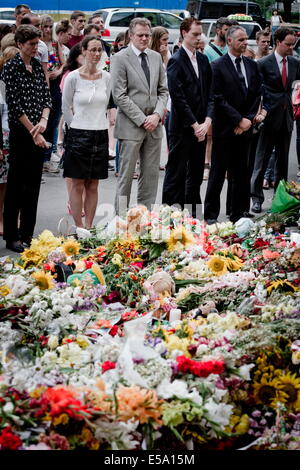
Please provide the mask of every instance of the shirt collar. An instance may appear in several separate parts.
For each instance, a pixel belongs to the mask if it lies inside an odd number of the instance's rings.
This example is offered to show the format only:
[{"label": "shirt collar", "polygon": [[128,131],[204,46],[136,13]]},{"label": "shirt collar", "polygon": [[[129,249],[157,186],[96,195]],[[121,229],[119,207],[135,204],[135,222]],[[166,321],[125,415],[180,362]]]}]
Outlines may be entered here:
[{"label": "shirt collar", "polygon": [[[235,65],[235,62],[237,58],[237,56],[232,55],[228,50],[228,54],[231,59]],[[242,59],[243,56],[241,54],[240,58]]]},{"label": "shirt collar", "polygon": [[141,51],[132,44],[131,43],[131,47],[134,53],[139,57],[142,52],[145,52],[147,56],[148,49],[149,51],[148,47],[145,51]]},{"label": "shirt collar", "polygon": [[196,55],[196,50],[195,53],[192,52],[188,49],[182,44],[182,47],[186,52],[189,58],[191,59],[194,54]]},{"label": "shirt collar", "polygon": [[[274,52],[276,59],[276,60],[278,64],[281,63],[284,57],[282,56],[275,50]],[[285,57],[286,59],[287,61],[287,57]]]}]

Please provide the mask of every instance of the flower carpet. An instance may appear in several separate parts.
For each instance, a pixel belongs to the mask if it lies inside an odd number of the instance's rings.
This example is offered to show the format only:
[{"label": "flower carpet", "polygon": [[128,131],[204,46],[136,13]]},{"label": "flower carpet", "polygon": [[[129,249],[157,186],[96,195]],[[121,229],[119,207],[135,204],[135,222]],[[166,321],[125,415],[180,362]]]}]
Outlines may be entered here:
[{"label": "flower carpet", "polygon": [[91,238],[80,240],[55,236],[45,229],[17,259],[1,258],[0,264],[0,450],[173,450],[222,450],[226,449],[279,450],[300,449],[300,256],[299,232],[288,229],[292,217],[297,226],[299,212],[285,217],[271,214],[255,222],[249,219],[207,226],[184,211],[169,207],[158,207],[154,213],[138,206],[129,210],[124,220],[117,217],[106,227],[96,227]]}]

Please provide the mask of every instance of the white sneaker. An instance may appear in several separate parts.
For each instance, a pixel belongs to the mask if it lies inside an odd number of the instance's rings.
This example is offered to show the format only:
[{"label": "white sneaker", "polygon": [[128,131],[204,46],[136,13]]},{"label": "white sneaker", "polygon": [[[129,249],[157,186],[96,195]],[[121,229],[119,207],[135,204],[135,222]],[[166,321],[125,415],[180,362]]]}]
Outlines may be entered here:
[{"label": "white sneaker", "polygon": [[60,162],[61,158],[55,153],[53,152],[51,155],[51,161],[56,163]]},{"label": "white sneaker", "polygon": [[50,161],[46,161],[43,166],[43,170],[44,172],[53,173],[59,173],[60,171],[57,167],[57,165]]},{"label": "white sneaker", "polygon": [[80,239],[84,239],[91,238],[92,235],[90,231],[86,229],[80,227],[76,227],[76,234],[79,240]]}]

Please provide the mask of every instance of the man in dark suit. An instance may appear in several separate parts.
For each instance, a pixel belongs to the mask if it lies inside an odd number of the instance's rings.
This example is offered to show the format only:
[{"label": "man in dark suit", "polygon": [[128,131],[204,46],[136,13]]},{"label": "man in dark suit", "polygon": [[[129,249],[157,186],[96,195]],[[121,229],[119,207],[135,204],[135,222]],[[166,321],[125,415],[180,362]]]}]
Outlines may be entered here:
[{"label": "man in dark suit", "polygon": [[264,122],[264,127],[261,132],[258,143],[255,159],[254,168],[251,180],[251,194],[253,203],[252,211],[260,214],[263,201],[264,203],[263,184],[264,175],[268,162],[268,158],[275,146],[275,179],[274,190],[276,190],[278,184],[281,179],[287,180],[288,174],[288,159],[291,136],[293,128],[293,110],[291,96],[292,94],[293,82],[300,79],[300,61],[291,55],[296,41],[296,37],[293,29],[282,27],[276,30],[274,35],[276,47],[274,53],[263,58],[257,62],[263,82],[263,107],[267,110],[267,115]]},{"label": "man in dark suit", "polygon": [[248,157],[251,140],[251,127],[258,110],[261,97],[261,81],[256,63],[252,60],[241,55],[245,52],[247,45],[247,35],[245,29],[240,26],[236,25],[230,27],[227,33],[228,53],[212,63],[214,107],[212,161],[205,201],[204,217],[207,223],[211,224],[217,221],[220,210],[220,196],[224,182],[226,171],[230,174],[231,182],[228,207],[230,207],[230,220],[235,223],[248,209],[250,197],[250,191],[248,177]]},{"label": "man in dark suit", "polygon": [[209,98],[212,76],[211,68],[207,57],[196,50],[201,39],[202,28],[200,22],[194,18],[187,18],[181,22],[180,31],[183,38],[182,46],[169,60],[167,69],[168,87],[172,103],[168,129],[169,143],[169,154],[163,188],[162,202],[170,205],[179,204],[182,209],[185,204],[192,205],[192,215],[200,217],[200,188],[203,178],[206,140],[206,134],[212,119],[213,105]]}]

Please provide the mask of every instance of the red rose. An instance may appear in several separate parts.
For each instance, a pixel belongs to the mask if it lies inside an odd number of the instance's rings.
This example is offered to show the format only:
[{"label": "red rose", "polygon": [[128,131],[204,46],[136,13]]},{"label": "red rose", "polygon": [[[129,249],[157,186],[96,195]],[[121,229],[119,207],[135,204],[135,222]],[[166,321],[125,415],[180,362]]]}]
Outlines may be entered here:
[{"label": "red rose", "polygon": [[109,334],[114,337],[118,332],[118,327],[119,326],[115,325],[110,329]]},{"label": "red rose", "polygon": [[101,368],[102,366],[102,372],[105,372],[111,369],[117,368],[116,367],[116,363],[114,362],[106,361],[102,364]]},{"label": "red rose", "polygon": [[21,439],[17,435],[13,433],[11,427],[9,426],[4,428],[0,434],[0,446],[1,450],[18,450],[22,445],[23,444]]}]

